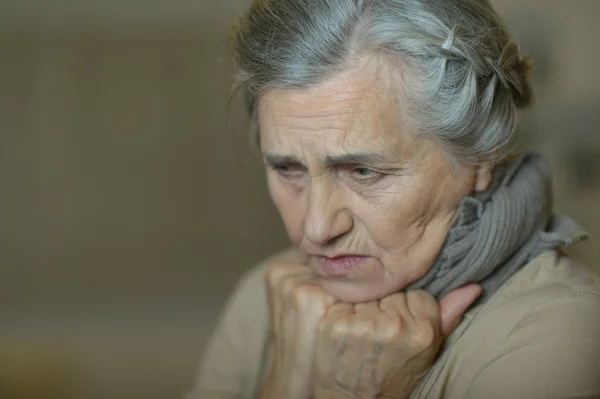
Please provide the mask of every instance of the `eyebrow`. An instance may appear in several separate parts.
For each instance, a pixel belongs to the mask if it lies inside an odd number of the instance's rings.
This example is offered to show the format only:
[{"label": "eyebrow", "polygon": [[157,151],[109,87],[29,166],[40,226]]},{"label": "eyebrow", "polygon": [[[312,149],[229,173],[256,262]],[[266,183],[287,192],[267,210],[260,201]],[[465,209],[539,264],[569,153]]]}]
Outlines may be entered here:
[{"label": "eyebrow", "polygon": [[271,152],[265,152],[263,155],[264,161],[270,166],[277,166],[295,164],[301,164],[300,160],[296,157],[291,155],[283,155]]},{"label": "eyebrow", "polygon": [[327,156],[325,160],[327,164],[349,165],[358,164],[373,164],[385,162],[386,158],[378,153],[373,153],[361,152],[359,153],[352,153],[334,156]]},{"label": "eyebrow", "polygon": [[[376,153],[358,152],[360,153],[352,153],[333,156],[327,156],[325,159],[325,163],[329,165],[349,165],[382,163],[386,161],[386,158],[380,154]],[[287,165],[292,164],[301,164],[301,161],[296,156],[290,155],[283,155],[271,152],[265,152],[263,156],[266,163],[271,166]]]}]

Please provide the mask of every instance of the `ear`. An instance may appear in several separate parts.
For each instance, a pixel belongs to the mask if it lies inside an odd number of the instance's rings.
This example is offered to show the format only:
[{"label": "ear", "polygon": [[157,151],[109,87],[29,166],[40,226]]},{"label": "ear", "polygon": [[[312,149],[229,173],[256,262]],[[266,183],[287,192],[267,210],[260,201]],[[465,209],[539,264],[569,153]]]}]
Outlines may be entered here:
[{"label": "ear", "polygon": [[490,187],[492,180],[492,170],[493,164],[485,164],[479,165],[475,168],[474,185],[474,192],[481,192],[485,191]]}]

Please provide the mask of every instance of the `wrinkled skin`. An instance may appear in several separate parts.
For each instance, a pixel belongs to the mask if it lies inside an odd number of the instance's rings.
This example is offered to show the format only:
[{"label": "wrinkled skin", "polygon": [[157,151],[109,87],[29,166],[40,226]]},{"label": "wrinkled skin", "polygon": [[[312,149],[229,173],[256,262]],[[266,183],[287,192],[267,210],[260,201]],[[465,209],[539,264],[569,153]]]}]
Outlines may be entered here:
[{"label": "wrinkled skin", "polygon": [[379,301],[351,304],[337,301],[322,289],[315,274],[302,264],[292,261],[274,262],[266,268],[266,278],[270,308],[271,340],[274,351],[274,362],[269,380],[263,390],[261,398],[310,399],[375,398],[406,399],[434,361],[443,341],[443,337],[451,332],[460,321],[463,313],[477,299],[481,288],[474,284],[449,293],[440,303],[424,291],[399,292]]},{"label": "wrinkled skin", "polygon": [[[490,170],[484,166],[452,164],[441,146],[413,133],[402,118],[402,100],[392,94],[399,80],[390,78],[389,70],[380,59],[363,59],[352,68],[318,85],[304,89],[270,89],[259,99],[260,142],[266,165],[269,190],[297,253],[298,261],[276,264],[267,269],[273,341],[276,365],[262,397],[294,398],[327,397],[404,397],[431,365],[441,345],[444,329],[454,326],[479,293],[479,287],[467,287],[449,295],[447,300],[439,304],[425,292],[402,293],[402,289],[422,276],[431,268],[454,221],[459,203],[466,195],[487,189],[491,180]],[[327,261],[341,257],[348,262]]]}]

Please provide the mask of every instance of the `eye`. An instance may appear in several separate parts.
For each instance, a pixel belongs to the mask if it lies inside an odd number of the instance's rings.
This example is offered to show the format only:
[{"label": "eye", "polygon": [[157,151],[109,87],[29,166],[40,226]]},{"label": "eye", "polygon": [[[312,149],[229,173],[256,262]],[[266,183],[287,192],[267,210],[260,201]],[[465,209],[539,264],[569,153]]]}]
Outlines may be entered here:
[{"label": "eye", "polygon": [[369,180],[378,178],[383,176],[383,174],[379,172],[369,168],[365,167],[354,167],[352,170],[352,176],[358,180]]},{"label": "eye", "polygon": [[302,165],[292,164],[285,165],[276,165],[272,167],[278,174],[284,178],[289,180],[293,180],[302,178],[305,174],[305,169]]}]

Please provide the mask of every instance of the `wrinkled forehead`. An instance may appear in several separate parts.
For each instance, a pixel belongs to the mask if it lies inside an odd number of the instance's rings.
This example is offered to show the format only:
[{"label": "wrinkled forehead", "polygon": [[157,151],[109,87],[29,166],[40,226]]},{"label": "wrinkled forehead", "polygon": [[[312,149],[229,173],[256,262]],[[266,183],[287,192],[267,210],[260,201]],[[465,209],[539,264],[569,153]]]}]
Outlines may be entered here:
[{"label": "wrinkled forehead", "polygon": [[361,150],[394,152],[406,146],[407,135],[400,116],[399,107],[394,87],[390,82],[371,68],[366,67],[343,73],[315,86],[301,89],[270,89],[260,96],[258,111],[261,139],[263,150],[282,150],[286,151],[309,150]]}]

